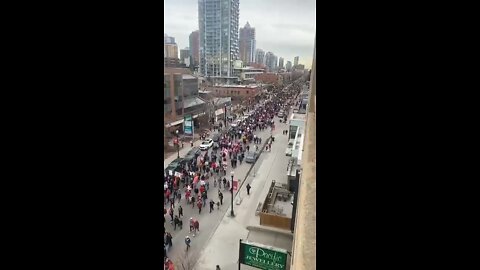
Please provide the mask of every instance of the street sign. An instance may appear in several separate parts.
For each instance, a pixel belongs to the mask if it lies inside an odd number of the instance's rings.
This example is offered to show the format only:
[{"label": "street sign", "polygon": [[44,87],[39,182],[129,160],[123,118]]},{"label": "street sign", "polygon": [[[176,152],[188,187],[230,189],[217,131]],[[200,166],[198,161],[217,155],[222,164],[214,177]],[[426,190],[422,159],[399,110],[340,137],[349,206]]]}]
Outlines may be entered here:
[{"label": "street sign", "polygon": [[193,136],[194,128],[193,123],[193,119],[191,114],[184,116],[184,134],[187,135]]},{"label": "street sign", "polygon": [[265,270],[282,270],[286,269],[287,257],[287,252],[286,250],[273,247],[251,242],[243,242],[240,238],[239,264],[243,264],[251,266],[257,268]]}]

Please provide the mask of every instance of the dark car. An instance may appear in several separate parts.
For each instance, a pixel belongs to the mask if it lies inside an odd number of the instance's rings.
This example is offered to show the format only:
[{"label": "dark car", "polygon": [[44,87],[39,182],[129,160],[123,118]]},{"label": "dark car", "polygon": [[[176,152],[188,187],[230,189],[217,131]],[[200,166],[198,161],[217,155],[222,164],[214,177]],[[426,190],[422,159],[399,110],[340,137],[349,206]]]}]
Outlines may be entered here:
[{"label": "dark car", "polygon": [[199,147],[193,147],[187,154],[186,156],[194,156],[195,158],[199,156],[201,153],[201,151]]},{"label": "dark car", "polygon": [[179,165],[174,166],[176,165],[169,165],[165,170],[166,175],[170,175],[170,171],[171,171],[171,175],[175,175],[175,172],[181,172],[182,170],[182,169],[181,165],[177,164]]},{"label": "dark car", "polygon": [[186,161],[182,158],[177,158],[169,164],[165,170],[166,174],[169,175],[169,171],[172,171],[173,176],[175,172],[181,172],[184,166],[185,162]]},{"label": "dark car", "polygon": [[250,151],[246,153],[245,158],[245,162],[248,163],[254,163],[257,159],[257,154],[258,156],[257,152]]},{"label": "dark car", "polygon": [[197,156],[194,154],[190,154],[192,155],[188,155],[184,157],[184,164],[188,164],[189,166],[191,165],[193,161],[197,159]]}]

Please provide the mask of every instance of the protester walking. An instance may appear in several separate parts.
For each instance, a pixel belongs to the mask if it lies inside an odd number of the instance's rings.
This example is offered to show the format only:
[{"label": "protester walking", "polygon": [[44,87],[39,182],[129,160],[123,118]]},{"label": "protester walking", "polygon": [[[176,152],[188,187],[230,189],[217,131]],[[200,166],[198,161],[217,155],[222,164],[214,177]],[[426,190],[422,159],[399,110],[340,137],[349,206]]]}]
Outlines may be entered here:
[{"label": "protester walking", "polygon": [[179,217],[183,217],[183,207],[182,209],[181,205],[179,205],[178,209],[179,215],[178,213]]},{"label": "protester walking", "polygon": [[220,190],[218,193],[219,201],[220,199],[220,204],[223,205],[223,194]]},{"label": "protester walking", "polygon": [[210,200],[209,205],[210,203],[210,213],[211,213],[213,209],[214,211],[214,206],[215,202],[214,204],[213,200]]}]

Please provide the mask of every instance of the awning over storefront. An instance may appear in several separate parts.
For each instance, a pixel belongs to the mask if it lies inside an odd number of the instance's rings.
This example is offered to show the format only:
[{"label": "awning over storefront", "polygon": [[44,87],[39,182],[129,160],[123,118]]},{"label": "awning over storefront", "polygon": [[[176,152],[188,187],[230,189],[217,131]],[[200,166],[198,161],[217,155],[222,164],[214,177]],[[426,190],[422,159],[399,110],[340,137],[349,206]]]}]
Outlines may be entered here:
[{"label": "awning over storefront", "polygon": [[[167,128],[181,124],[184,122],[184,118],[180,119],[176,121],[169,123],[165,125]],[[197,114],[193,116],[194,119],[205,114],[205,112],[204,112]]]},{"label": "awning over storefront", "polygon": [[192,107],[199,105],[205,104],[205,101],[197,97],[192,98],[184,99],[183,105],[184,109]]}]

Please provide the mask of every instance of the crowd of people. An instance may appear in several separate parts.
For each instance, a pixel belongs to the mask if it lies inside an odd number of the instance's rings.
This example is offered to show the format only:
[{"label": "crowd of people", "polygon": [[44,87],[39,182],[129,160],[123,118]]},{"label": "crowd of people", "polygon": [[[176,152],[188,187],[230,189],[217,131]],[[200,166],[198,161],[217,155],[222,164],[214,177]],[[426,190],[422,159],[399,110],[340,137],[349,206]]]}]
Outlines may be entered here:
[{"label": "crowd of people", "polygon": [[[202,209],[209,206],[209,213],[215,212],[215,205],[219,210],[223,204],[223,192],[228,192],[232,188],[227,176],[227,167],[237,168],[237,161],[241,165],[248,151],[258,151],[263,140],[254,133],[258,131],[275,130],[274,118],[282,108],[286,113],[293,104],[294,97],[300,92],[293,88],[286,91],[277,91],[266,94],[264,99],[258,104],[251,104],[229,123],[222,123],[225,128],[221,129],[217,147],[209,151],[201,152],[189,162],[182,165],[181,170],[172,175],[166,171],[164,175],[164,256],[167,262],[167,253],[172,247],[172,235],[166,228],[168,218],[172,231],[183,230],[183,221],[184,217],[182,205],[198,209],[198,216],[202,215]],[[194,238],[199,232],[200,224],[198,218],[189,216],[189,232]],[[213,188],[217,189],[215,198],[209,198],[208,192],[211,187],[210,182],[213,182]],[[185,249],[189,248],[192,240],[187,234],[185,238]],[[266,145],[267,150],[271,148],[271,144],[274,140],[272,134]],[[247,185],[248,196],[250,193],[250,185]]]}]

